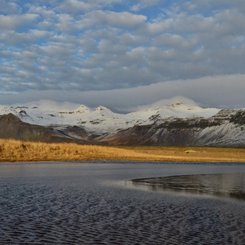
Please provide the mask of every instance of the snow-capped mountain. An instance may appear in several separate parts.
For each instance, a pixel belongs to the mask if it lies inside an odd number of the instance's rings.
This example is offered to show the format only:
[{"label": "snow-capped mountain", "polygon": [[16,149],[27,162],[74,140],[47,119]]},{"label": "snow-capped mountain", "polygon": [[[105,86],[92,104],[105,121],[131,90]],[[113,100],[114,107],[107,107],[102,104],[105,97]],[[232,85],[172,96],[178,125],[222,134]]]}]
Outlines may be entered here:
[{"label": "snow-capped mountain", "polygon": [[67,103],[59,104],[57,102],[49,101],[43,101],[28,103],[23,105],[3,106],[0,107],[0,115],[11,113],[20,118],[24,122],[37,125],[46,126],[82,126],[89,132],[96,132],[97,134],[104,133],[111,133],[122,129],[126,129],[134,126],[135,125],[145,125],[150,124],[157,119],[178,118],[191,118],[200,117],[207,118],[216,114],[220,110],[215,108],[202,108],[192,101],[184,98],[174,98],[170,100],[157,101],[157,103],[139,108],[135,111],[125,114],[116,113],[111,111],[110,109],[103,106],[99,106],[96,108],[90,108],[84,105],[79,105]]},{"label": "snow-capped mountain", "polygon": [[140,107],[126,114],[116,113],[104,106],[99,106],[95,108],[90,108],[84,105],[46,101],[33,102],[22,105],[0,106],[0,138],[13,138],[25,140],[46,141],[50,142],[57,141],[63,141],[94,144],[127,145],[181,145],[185,146],[189,145],[198,146],[208,145],[217,146],[245,146],[245,109],[231,109],[203,108],[193,101],[183,98],[176,97],[172,99],[159,101],[153,104]]}]

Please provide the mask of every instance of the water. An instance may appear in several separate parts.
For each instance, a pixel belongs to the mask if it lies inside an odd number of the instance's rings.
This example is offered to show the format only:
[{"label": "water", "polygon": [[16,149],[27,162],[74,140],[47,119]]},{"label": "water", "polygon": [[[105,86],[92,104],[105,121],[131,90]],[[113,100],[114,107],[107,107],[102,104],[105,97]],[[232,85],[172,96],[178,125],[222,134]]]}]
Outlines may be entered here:
[{"label": "water", "polygon": [[[181,179],[171,179],[172,183],[190,181],[180,176],[187,175],[201,175],[201,178],[209,179],[207,187],[216,186],[209,183],[216,183],[218,178],[223,177],[222,192],[229,190],[234,191],[242,188],[244,182],[245,164],[164,164],[96,163],[92,164],[76,163],[35,163],[31,164],[12,164],[0,165],[0,244],[7,244],[245,244],[245,200],[232,198],[228,195],[204,195],[200,195],[196,192],[192,194],[175,192],[170,188],[166,191],[141,188],[137,185],[132,185],[131,179],[139,179],[159,177],[176,176]],[[233,176],[233,183],[227,176]],[[186,189],[182,184],[181,189]],[[239,182],[236,176],[240,176]],[[212,174],[213,178],[208,174]]]},{"label": "water", "polygon": [[202,174],[190,175],[174,176],[162,177],[148,178],[136,179],[132,180],[132,185],[138,187],[143,187],[147,190],[156,191],[173,191],[188,194],[188,193],[202,195],[202,194],[209,195],[224,197],[228,197],[237,199],[245,201],[245,173],[239,173],[211,174]]}]

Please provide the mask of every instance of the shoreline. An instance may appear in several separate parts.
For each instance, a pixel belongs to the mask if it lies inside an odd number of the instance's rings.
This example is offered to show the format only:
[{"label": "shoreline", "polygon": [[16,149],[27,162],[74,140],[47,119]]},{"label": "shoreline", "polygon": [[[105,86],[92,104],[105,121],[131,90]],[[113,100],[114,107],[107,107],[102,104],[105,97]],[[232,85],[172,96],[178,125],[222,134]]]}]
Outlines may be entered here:
[{"label": "shoreline", "polygon": [[173,156],[169,156],[168,158],[163,157],[155,159],[153,158],[145,159],[141,159],[133,158],[135,157],[125,159],[123,158],[113,158],[115,159],[110,158],[106,159],[94,158],[86,158],[88,159],[83,158],[74,160],[73,158],[67,159],[58,158],[56,159],[41,159],[41,158],[31,160],[29,159],[17,159],[19,158],[13,159],[0,159],[0,164],[4,164],[27,163],[37,163],[35,162],[42,163],[55,163],[59,162],[66,163],[92,163],[90,164],[97,163],[125,163],[129,162],[136,163],[238,163],[245,164],[245,159],[223,158],[183,158],[185,157],[181,158],[182,157],[177,158]]},{"label": "shoreline", "polygon": [[118,159],[114,160],[39,160],[27,161],[23,160],[19,161],[20,160],[12,161],[4,161],[0,160],[0,166],[3,165],[10,165],[31,164],[50,164],[48,165],[55,164],[126,164],[130,163],[137,164],[186,164],[233,164],[235,165],[240,164],[242,165],[245,164],[245,161],[216,161],[195,161],[183,160],[177,161],[173,160],[173,161],[166,160],[166,161],[162,160],[162,161],[155,160],[149,161],[145,160],[121,160]]}]

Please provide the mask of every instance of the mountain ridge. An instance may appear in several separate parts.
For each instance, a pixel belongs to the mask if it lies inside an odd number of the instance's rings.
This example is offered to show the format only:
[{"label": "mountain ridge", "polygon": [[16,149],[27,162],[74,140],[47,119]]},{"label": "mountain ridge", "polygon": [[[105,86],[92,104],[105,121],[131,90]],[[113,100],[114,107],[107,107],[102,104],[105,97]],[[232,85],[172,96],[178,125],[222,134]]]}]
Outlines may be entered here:
[{"label": "mountain ridge", "polygon": [[[134,111],[124,114],[114,112],[108,108],[103,106],[99,106],[95,108],[90,108],[84,105],[75,106],[71,104],[67,103],[60,104],[56,102],[38,103],[34,102],[22,105],[4,106],[0,106],[0,138],[9,138],[40,141],[58,141],[73,142],[85,144],[129,145],[195,146],[230,146],[241,147],[245,146],[245,109],[231,109],[203,108],[193,101],[185,98],[176,97],[170,100],[163,100],[147,106],[143,106]],[[7,124],[6,117],[11,118]]]}]

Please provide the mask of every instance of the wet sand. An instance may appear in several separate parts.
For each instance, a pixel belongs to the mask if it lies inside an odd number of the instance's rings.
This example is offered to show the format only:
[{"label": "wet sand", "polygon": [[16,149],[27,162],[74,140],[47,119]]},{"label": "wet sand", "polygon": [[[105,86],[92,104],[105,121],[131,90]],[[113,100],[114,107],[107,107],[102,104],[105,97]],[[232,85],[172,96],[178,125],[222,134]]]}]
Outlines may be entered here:
[{"label": "wet sand", "polygon": [[245,205],[244,201],[229,198],[208,198],[202,195],[181,195],[149,190],[145,191],[137,187],[133,187],[126,185],[133,179],[144,179],[148,177],[165,177],[190,175],[194,176],[204,174],[208,175],[217,174],[245,173],[245,164],[188,164],[184,163],[176,164],[159,163],[145,164],[126,163],[120,164],[97,163],[93,164],[63,163],[43,164],[45,163],[21,164],[0,164],[0,244],[110,244],[114,245],[125,244],[157,244],[162,245],[197,244],[201,245],[212,244],[220,244],[225,245],[236,244],[241,245],[245,244]]}]

